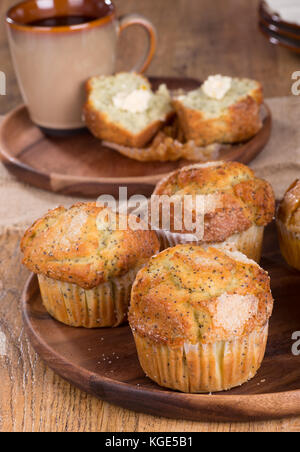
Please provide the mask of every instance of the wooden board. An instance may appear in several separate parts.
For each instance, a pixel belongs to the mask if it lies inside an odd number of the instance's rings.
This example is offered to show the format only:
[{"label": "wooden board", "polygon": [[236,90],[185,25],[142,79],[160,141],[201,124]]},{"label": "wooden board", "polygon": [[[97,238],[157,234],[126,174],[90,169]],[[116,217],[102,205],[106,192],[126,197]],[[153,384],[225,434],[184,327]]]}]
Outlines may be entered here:
[{"label": "wooden board", "polygon": [[[126,186],[128,190],[128,196],[135,194],[151,195],[155,185],[165,174],[192,162],[181,160],[174,162],[139,162],[125,157],[113,150],[103,146],[100,140],[95,139],[88,131],[81,134],[70,137],[51,138],[44,135],[31,121],[24,105],[8,114],[1,125],[0,136],[0,156],[7,169],[24,182],[40,188],[68,195],[91,197],[97,197],[102,194],[118,195],[119,186]],[[268,141],[271,129],[271,114],[268,107],[264,105],[265,115],[263,127],[257,135],[247,142],[237,145],[226,147],[220,151],[220,159],[227,160],[237,160],[244,163],[249,163],[261,151]],[[160,83],[166,83],[170,89],[182,88],[186,90],[199,86],[199,80],[184,78],[177,78],[151,77],[151,81],[155,89]]]},{"label": "wooden board", "polygon": [[292,332],[300,330],[300,276],[298,272],[290,268],[283,262],[278,248],[275,228],[273,223],[266,231],[262,265],[270,274],[272,291],[275,301],[274,311],[270,325],[270,332],[265,359],[256,377],[242,386],[226,392],[211,395],[193,394],[185,394],[161,388],[146,377],[139,365],[133,340],[129,327],[125,325],[116,329],[107,328],[94,330],[80,329],[65,326],[54,320],[48,315],[42,305],[36,277],[32,276],[27,283],[22,298],[22,308],[25,327],[33,346],[47,364],[61,376],[80,388],[104,400],[131,410],[172,418],[207,421],[240,421],[282,417],[300,414],[300,357],[292,354]]}]

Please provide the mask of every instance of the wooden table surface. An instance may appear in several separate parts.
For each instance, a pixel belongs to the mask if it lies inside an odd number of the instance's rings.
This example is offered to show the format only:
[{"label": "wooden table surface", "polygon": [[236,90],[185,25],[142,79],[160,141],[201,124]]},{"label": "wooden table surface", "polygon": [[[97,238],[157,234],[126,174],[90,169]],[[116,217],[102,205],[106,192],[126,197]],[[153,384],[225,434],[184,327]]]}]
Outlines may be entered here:
[{"label": "wooden table surface", "polygon": [[[287,419],[279,421],[239,423],[204,423],[173,420],[135,413],[102,402],[82,392],[64,381],[43,364],[30,345],[23,331],[19,303],[20,295],[28,273],[20,264],[19,242],[20,233],[8,232],[0,235],[0,431],[56,431],[149,432],[240,431],[300,431],[300,418]],[[203,78],[213,73],[220,73],[257,78],[263,83],[266,97],[290,95],[291,74],[300,68],[300,58],[281,48],[273,47],[257,32],[257,0],[163,0],[126,0],[115,0],[119,14],[136,11],[143,14],[153,21],[158,31],[159,45],[155,58],[148,71],[151,75],[176,75]],[[0,0],[0,70],[5,72],[7,77],[7,95],[0,97],[0,114],[4,114],[21,102],[9,54],[3,21],[6,9],[18,1]],[[134,59],[133,51],[141,50],[143,35],[139,30],[130,30],[120,44],[118,68],[126,69]],[[140,33],[141,39],[132,39],[135,32]]]}]

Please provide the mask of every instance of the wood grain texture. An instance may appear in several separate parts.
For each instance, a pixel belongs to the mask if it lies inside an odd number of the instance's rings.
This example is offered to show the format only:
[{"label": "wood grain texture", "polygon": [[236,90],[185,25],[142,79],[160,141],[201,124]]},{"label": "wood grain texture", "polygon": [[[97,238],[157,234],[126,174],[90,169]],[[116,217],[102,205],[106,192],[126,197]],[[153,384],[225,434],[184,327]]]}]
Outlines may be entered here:
[{"label": "wood grain texture", "polygon": [[[290,94],[292,73],[299,69],[299,56],[280,47],[273,46],[258,32],[257,15],[259,0],[246,1],[242,0],[215,0],[211,2],[204,0],[136,0],[115,0],[119,15],[134,12],[143,14],[154,23],[158,31],[158,50],[146,74],[157,75],[166,74],[172,76],[195,77],[203,80],[212,73],[225,73],[229,75],[252,77],[261,81],[264,87],[266,98]],[[7,74],[7,97],[0,97],[0,114],[4,114],[21,103],[21,98],[14,73],[11,59],[8,48],[3,18],[7,9],[19,0],[0,0],[0,69]],[[144,31],[136,27],[124,31],[119,47],[118,70],[131,67],[138,59],[137,54],[141,55],[144,47]]]},{"label": "wood grain texture", "polygon": [[[197,163],[182,159],[171,162],[141,162],[128,158],[113,150],[103,145],[101,141],[94,137],[87,131],[68,137],[47,137],[31,122],[26,107],[22,106],[14,110],[4,118],[0,128],[0,158],[8,170],[20,180],[36,187],[63,194],[86,197],[97,197],[102,194],[110,194],[118,197],[119,187],[126,186],[128,191],[128,196],[139,194],[150,197],[157,182],[168,173],[189,164]],[[271,113],[267,105],[263,104],[261,108],[263,115],[263,125],[260,131],[252,138],[244,143],[223,146],[219,152],[219,160],[233,160],[248,163],[256,157],[263,149],[269,139],[271,131]],[[155,90],[162,83],[166,83],[170,90],[181,88],[187,90],[200,86],[196,79],[178,78],[154,78],[150,79]]]},{"label": "wood grain texture", "polygon": [[22,298],[22,305],[25,327],[33,345],[43,360],[60,375],[77,386],[103,400],[140,412],[180,419],[222,421],[254,420],[276,418],[300,414],[300,357],[292,354],[292,334],[299,329],[300,307],[298,301],[300,286],[299,272],[288,267],[281,257],[274,223],[267,228],[265,235],[263,258],[261,264],[268,272],[271,278],[271,288],[275,303],[273,315],[271,319],[269,335],[265,359],[255,378],[239,387],[212,395],[202,394],[185,394],[161,388],[146,377],[139,364],[132,334],[128,324],[114,329],[110,328],[91,330],[79,328],[71,328],[56,321],[49,316],[42,304],[37,279],[35,275],[28,280]]},{"label": "wood grain texture", "polygon": [[71,385],[52,372],[42,361],[33,350],[23,329],[21,317],[20,303],[21,293],[29,272],[21,266],[19,248],[20,233],[11,232],[0,235],[0,278],[1,282],[0,297],[0,330],[6,335],[6,355],[0,357],[0,379],[1,383],[0,402],[0,431],[50,431],[67,432],[77,431],[130,432],[134,431],[145,432],[166,432],[245,431],[300,431],[300,417],[273,421],[226,423],[211,423],[174,420],[142,414],[120,408],[90,396]]},{"label": "wood grain texture", "polygon": [[[6,354],[0,357],[0,431],[53,431],[154,432],[203,432],[210,431],[217,432],[232,431],[255,432],[259,431],[300,432],[300,417],[274,421],[235,423],[211,423],[174,420],[136,413],[102,402],[67,383],[45,366],[32,349],[22,327],[20,304],[21,292],[29,273],[21,267],[19,249],[19,233],[0,234],[0,329],[6,336]],[[159,49],[147,73],[154,75],[167,74],[177,76],[188,76],[203,79],[212,73],[224,73],[255,78],[263,82],[266,97],[290,95],[291,73],[299,69],[299,56],[268,43],[257,29],[257,12],[258,0],[216,0],[212,2],[204,0],[140,0],[115,0],[119,13],[123,14],[134,11],[145,15],[157,26],[159,37]],[[4,114],[22,102],[11,62],[3,20],[5,11],[20,0],[0,0],[0,69],[7,75],[7,96],[0,96],[0,113]],[[143,51],[143,31],[129,30],[123,34],[119,49],[118,69],[130,67],[136,59],[134,50]]]}]

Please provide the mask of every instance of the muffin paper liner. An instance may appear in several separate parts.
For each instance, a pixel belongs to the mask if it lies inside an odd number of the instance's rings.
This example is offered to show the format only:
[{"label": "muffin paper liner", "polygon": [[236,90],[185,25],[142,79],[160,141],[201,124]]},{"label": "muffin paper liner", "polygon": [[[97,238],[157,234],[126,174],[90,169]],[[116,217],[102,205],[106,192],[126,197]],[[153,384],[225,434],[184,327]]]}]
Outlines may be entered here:
[{"label": "muffin paper liner", "polygon": [[183,346],[172,347],[155,343],[133,331],[140,364],[147,376],[161,386],[167,387],[184,392],[198,393],[205,392],[215,392],[229,389],[242,384],[254,377],[262,362],[265,352],[268,334],[268,322],[264,327],[256,329],[248,335],[229,341],[221,341],[209,344],[198,343],[194,345],[187,342]]},{"label": "muffin paper liner", "polygon": [[86,290],[77,285],[52,279],[42,275],[38,275],[39,284],[44,305],[49,314],[57,320],[70,326],[91,328],[117,326],[126,321],[132,284],[139,269],[133,269],[123,276],[114,278],[90,290]]},{"label": "muffin paper liner", "polygon": [[[218,242],[217,244],[223,244],[232,246],[244,254],[249,258],[259,262],[261,257],[262,246],[264,230],[264,226],[258,226],[254,225],[245,231],[233,235],[229,237],[223,242]],[[161,250],[181,244],[195,244],[207,246],[210,245],[212,246],[216,243],[209,243],[198,240],[196,236],[192,234],[175,233],[165,230],[159,229],[155,231],[160,242]]]},{"label": "muffin paper liner", "polygon": [[300,234],[290,230],[279,220],[275,223],[277,224],[277,228],[281,252],[287,263],[291,266],[299,270],[300,270]]}]

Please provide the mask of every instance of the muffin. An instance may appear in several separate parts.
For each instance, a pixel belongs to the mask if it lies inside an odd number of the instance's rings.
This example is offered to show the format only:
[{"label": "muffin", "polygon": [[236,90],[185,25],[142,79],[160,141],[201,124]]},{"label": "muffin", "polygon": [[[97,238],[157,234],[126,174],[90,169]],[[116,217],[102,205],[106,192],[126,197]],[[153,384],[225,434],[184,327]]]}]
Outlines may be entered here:
[{"label": "muffin", "polygon": [[204,146],[213,143],[234,143],[248,140],[258,132],[262,126],[262,122],[260,116],[260,106],[263,100],[262,85],[258,82],[250,79],[225,77],[220,75],[211,76],[198,88],[183,95],[179,96],[173,100],[173,105],[178,115],[186,140],[194,140],[197,145]]},{"label": "muffin", "polygon": [[[190,209],[195,224],[201,220],[203,224],[201,233],[195,234],[195,230],[185,228],[185,219],[189,210],[182,207],[182,217],[181,226],[178,230],[178,221],[179,213],[173,208],[171,202],[169,228],[164,227],[164,216],[162,208],[159,213],[159,222],[153,222],[153,201],[155,197],[151,201],[151,215],[150,219],[152,226],[157,229],[157,233],[161,243],[161,249],[181,243],[194,242],[199,244],[218,243],[228,243],[252,259],[259,261],[261,254],[264,227],[274,218],[275,200],[271,185],[262,179],[256,178],[254,173],[249,167],[237,162],[230,162],[216,161],[184,167],[168,175],[157,184],[153,194],[159,196],[167,195],[168,199],[175,199],[182,200],[183,207],[187,198],[193,198],[193,203]],[[196,199],[202,200],[202,212],[196,204]],[[169,214],[168,210],[164,209],[165,214]]]},{"label": "muffin", "polygon": [[[112,211],[92,203],[78,203],[69,208],[59,207],[50,211],[27,230],[21,242],[21,250],[23,254],[23,264],[33,272],[37,274],[43,303],[50,315],[61,322],[71,326],[88,328],[118,326],[126,320],[132,284],[139,269],[144,266],[152,255],[158,252],[159,244],[154,232],[146,230],[122,229],[114,226]],[[116,213],[116,226],[123,224],[130,218]]]},{"label": "muffin", "polygon": [[285,194],[283,199],[279,205],[277,213],[276,221],[279,239],[280,247],[282,254],[289,265],[299,270],[300,270],[300,180],[298,179],[289,187]]},{"label": "muffin", "polygon": [[93,77],[87,83],[87,99],[83,113],[86,125],[92,133],[97,138],[122,145],[139,148],[145,146],[154,136],[169,118],[174,114],[174,110],[171,104],[171,98],[166,85],[161,85],[155,93],[152,90],[149,81],[141,75],[133,73],[121,73],[114,75]]},{"label": "muffin", "polygon": [[129,321],[134,337],[141,366],[148,377],[162,386],[185,392],[212,392],[226,390],[242,384],[253,377],[259,368],[264,356],[268,333],[268,322],[272,312],[273,304],[268,274],[255,263],[240,253],[216,247],[205,248],[195,245],[176,245],[151,258],[147,265],[138,273],[132,289],[129,317]]}]

